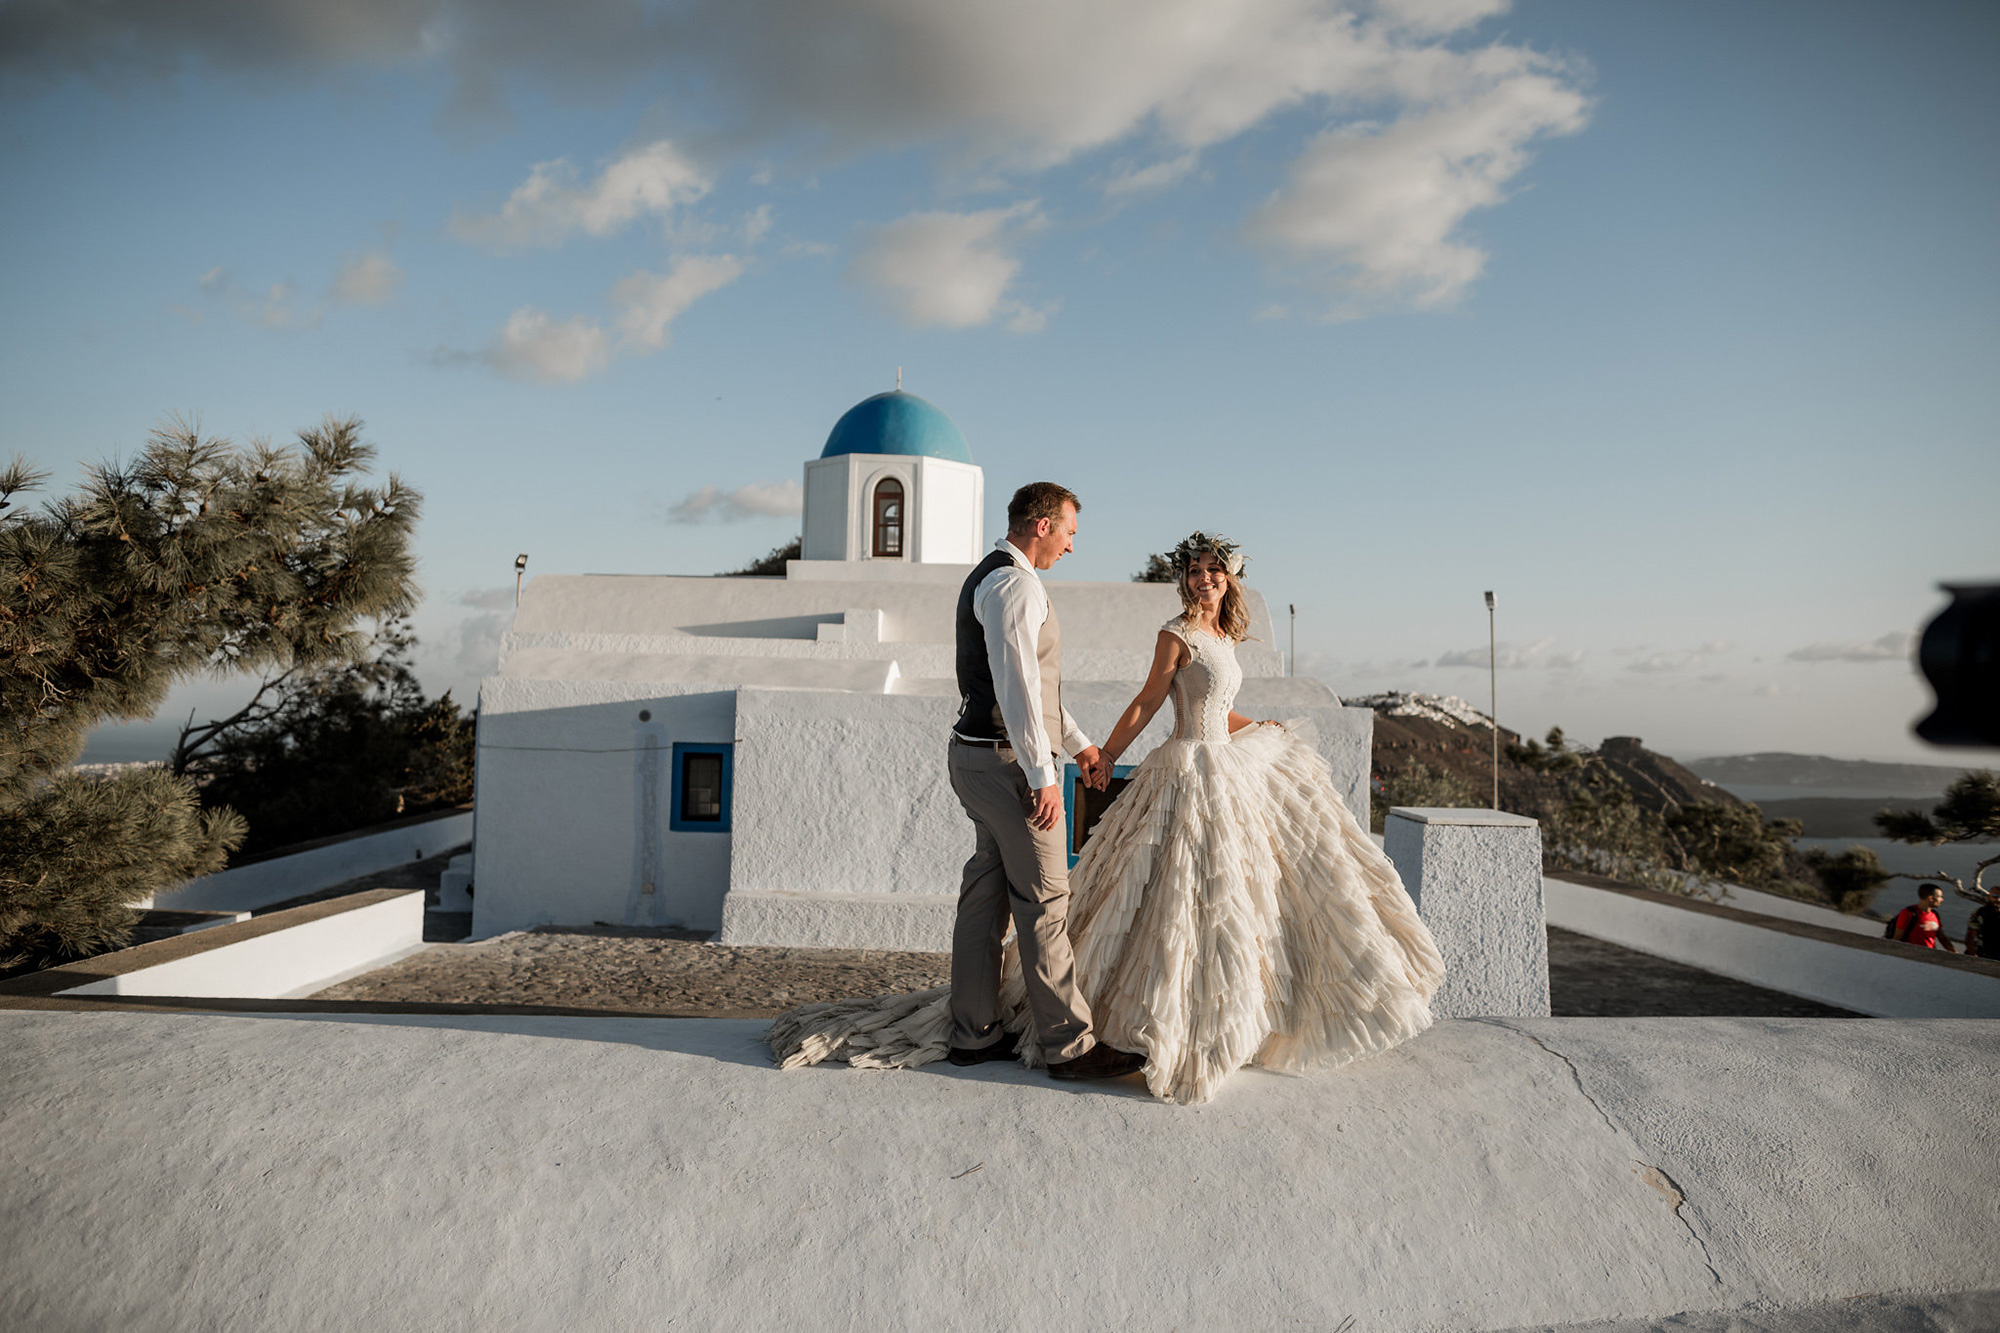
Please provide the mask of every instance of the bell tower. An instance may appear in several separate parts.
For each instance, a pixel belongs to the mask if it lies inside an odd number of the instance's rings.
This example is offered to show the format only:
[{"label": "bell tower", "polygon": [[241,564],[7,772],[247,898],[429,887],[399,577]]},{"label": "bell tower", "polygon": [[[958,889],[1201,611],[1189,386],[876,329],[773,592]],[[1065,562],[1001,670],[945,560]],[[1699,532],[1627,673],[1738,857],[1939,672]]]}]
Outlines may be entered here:
[{"label": "bell tower", "polygon": [[899,389],[868,398],[845,413],[835,425],[819,457],[805,464],[801,559],[812,561],[893,561],[940,564],[975,564],[983,552],[983,472],[973,461],[962,433],[945,413],[923,399]]}]

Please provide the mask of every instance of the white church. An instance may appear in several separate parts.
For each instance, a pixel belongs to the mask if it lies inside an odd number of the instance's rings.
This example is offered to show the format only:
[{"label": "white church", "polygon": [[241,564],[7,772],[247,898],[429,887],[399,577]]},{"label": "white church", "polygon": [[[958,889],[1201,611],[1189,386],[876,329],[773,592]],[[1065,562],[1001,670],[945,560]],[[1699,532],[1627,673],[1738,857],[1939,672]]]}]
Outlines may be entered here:
[{"label": "white church", "polygon": [[[719,931],[723,943],[945,950],[971,831],[945,778],[947,735],[959,703],[954,671],[953,621],[960,584],[987,549],[985,477],[955,423],[924,399],[897,390],[865,399],[838,419],[818,457],[805,462],[802,551],[781,576],[541,575],[527,584],[494,674],[480,685],[472,901],[474,937],[547,924],[673,926]],[[1148,671],[1157,627],[1179,609],[1171,585],[1064,581],[1055,570],[1046,583],[1063,626],[1064,701],[1087,733],[1101,741]],[[1253,638],[1239,649],[1246,678],[1238,707],[1249,715],[1309,719],[1351,809],[1365,821],[1372,712],[1347,707],[1321,682],[1285,676],[1265,602],[1252,590]],[[1136,764],[1169,727],[1165,710],[1125,758]],[[1076,819],[1074,766],[1065,780],[1074,853],[1091,819]],[[1036,477],[997,478],[999,498]],[[1087,507],[1115,505],[1116,497],[1084,496]],[[1162,549],[1185,534],[1159,533]]]}]

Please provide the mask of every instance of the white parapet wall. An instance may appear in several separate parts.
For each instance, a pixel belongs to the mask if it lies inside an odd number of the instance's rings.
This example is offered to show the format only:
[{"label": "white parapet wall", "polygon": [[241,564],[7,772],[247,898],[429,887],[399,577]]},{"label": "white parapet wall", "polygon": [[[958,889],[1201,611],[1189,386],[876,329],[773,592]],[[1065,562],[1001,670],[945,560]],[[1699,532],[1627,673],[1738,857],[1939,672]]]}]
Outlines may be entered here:
[{"label": "white parapet wall", "polygon": [[78,997],[98,995],[281,999],[301,997],[393,961],[423,947],[423,892],[418,890],[373,890],[274,913],[263,917],[92,958],[60,970],[92,979],[52,993]]},{"label": "white parapet wall", "polygon": [[[855,695],[826,691],[744,689],[736,695],[734,808],[729,890],[721,905],[721,943],[949,951],[960,875],[975,835],[946,777],[948,735],[960,701],[940,695]],[[1369,709],[1346,708],[1318,681],[1264,678],[1247,680],[1238,707],[1256,716],[1309,721],[1336,788],[1360,820],[1366,820],[1368,756],[1374,715]],[[1126,682],[1086,682],[1065,690],[1067,706],[1092,740],[1105,738],[1136,687]],[[1170,731],[1164,709],[1123,758],[1137,763]],[[491,871],[482,869],[474,900],[483,913]]]},{"label": "white parapet wall", "polygon": [[1544,911],[1539,826],[1535,820],[1494,810],[1394,807],[1385,821],[1384,848],[1436,939],[1446,965],[1445,979],[1431,1007],[1438,1017],[1547,1016],[1550,1012],[1547,941]]},{"label": "white parapet wall", "polygon": [[1544,879],[1548,924],[1738,980],[1880,1018],[2000,1018],[2000,963],[1915,948],[1881,938],[1601,881],[1586,883],[1580,877]]},{"label": "white parapet wall", "polygon": [[950,952],[957,894],[881,894],[765,892],[734,890],[725,899],[721,941],[733,945],[797,945],[810,940],[811,947],[876,949],[921,952]]},{"label": "white parapet wall", "polygon": [[154,896],[152,907],[163,910],[250,911],[329,888],[347,880],[436,855],[472,841],[473,812],[456,810],[397,824],[391,828],[328,839],[304,849],[260,860],[202,877]]}]

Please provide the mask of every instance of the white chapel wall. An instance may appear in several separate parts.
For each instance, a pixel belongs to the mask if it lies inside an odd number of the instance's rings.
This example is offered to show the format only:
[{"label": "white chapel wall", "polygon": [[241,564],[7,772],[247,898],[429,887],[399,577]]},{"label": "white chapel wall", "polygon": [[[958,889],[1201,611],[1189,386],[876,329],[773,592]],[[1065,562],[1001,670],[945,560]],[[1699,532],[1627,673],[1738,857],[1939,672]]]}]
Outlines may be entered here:
[{"label": "white chapel wall", "polygon": [[918,460],[918,489],[912,516],[916,529],[915,559],[927,563],[976,563],[984,557],[983,526],[983,471],[976,466],[941,459],[925,458]]},{"label": "white chapel wall", "polygon": [[671,830],[673,742],[728,743],[734,739],[734,690],[646,682],[491,678],[482,683],[476,775],[477,842],[474,867],[474,934],[479,936],[549,924],[611,923],[717,929],[727,882],[732,832]]},{"label": "white chapel wall", "polygon": [[850,466],[847,455],[832,458],[812,460],[805,464],[805,493],[802,520],[802,558],[809,560],[849,560],[848,505]]}]

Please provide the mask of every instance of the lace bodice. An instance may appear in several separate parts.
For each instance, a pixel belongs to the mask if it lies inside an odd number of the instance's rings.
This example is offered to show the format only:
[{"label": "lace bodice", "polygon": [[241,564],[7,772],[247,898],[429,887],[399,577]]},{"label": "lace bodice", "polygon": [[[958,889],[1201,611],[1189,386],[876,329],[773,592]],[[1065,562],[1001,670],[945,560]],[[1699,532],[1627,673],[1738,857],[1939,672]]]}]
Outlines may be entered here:
[{"label": "lace bodice", "polygon": [[1174,727],[1169,739],[1222,743],[1229,741],[1228,718],[1243,678],[1232,640],[1189,626],[1177,618],[1161,627],[1187,644],[1192,659],[1173,678]]}]

